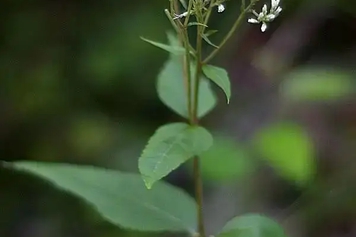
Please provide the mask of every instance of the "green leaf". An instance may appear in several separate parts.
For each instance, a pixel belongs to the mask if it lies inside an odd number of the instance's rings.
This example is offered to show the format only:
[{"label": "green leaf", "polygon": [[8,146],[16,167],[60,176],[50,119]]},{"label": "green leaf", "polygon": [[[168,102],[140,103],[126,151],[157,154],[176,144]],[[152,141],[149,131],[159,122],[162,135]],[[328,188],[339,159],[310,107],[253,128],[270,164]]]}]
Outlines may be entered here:
[{"label": "green leaf", "polygon": [[281,91],[283,96],[290,99],[294,101],[332,101],[336,100],[341,99],[355,92],[355,85],[353,82],[353,78],[352,74],[346,71],[334,69],[326,68],[318,68],[306,67],[297,70],[288,75],[281,85]]},{"label": "green leaf", "polygon": [[235,141],[230,138],[224,137],[218,137],[214,136],[214,143],[210,149],[201,155],[201,173],[204,179],[207,179],[215,181],[220,181],[227,182],[225,181],[235,180],[240,178],[251,173],[254,169],[255,165],[253,161],[244,147]]},{"label": "green leaf", "polygon": [[173,31],[167,31],[167,38],[170,46],[175,47],[182,47],[182,46],[179,39],[178,39],[177,35],[178,34]]},{"label": "green leaf", "polygon": [[171,53],[175,55],[184,55],[185,53],[185,49],[183,47],[177,46],[168,45],[157,42],[141,37],[141,39],[155,46]]},{"label": "green leaf", "polygon": [[205,75],[215,83],[223,90],[225,94],[227,99],[227,103],[229,103],[231,95],[231,87],[229,78],[228,74],[226,70],[222,68],[210,65],[204,65],[203,67],[203,71]]},{"label": "green leaf", "polygon": [[202,26],[207,28],[208,26],[204,24],[197,22],[190,22],[188,23],[188,27],[191,26]]},{"label": "green leaf", "polygon": [[[168,107],[178,114],[185,118],[189,118],[188,108],[187,101],[187,92],[184,83],[183,68],[182,63],[182,59],[178,57],[171,57],[165,64],[158,76],[157,87],[158,95],[161,101]],[[215,107],[217,102],[216,96],[212,90],[210,85],[206,78],[202,77],[200,82],[199,89],[199,94],[198,109],[197,113],[199,118],[203,117]],[[191,74],[194,75],[195,68],[192,66]]]},{"label": "green leaf", "polygon": [[283,228],[275,221],[267,217],[257,214],[247,214],[240,217],[236,217],[229,221],[223,228],[221,232],[217,237],[286,237]]},{"label": "green leaf", "polygon": [[254,137],[254,141],[255,147],[262,157],[268,160],[272,167],[276,168],[276,171],[286,178],[295,181],[300,184],[303,184],[308,181],[313,177],[315,170],[314,149],[313,142],[304,129],[296,124],[290,123],[281,123],[279,124],[275,124],[260,130]]},{"label": "green leaf", "polygon": [[16,170],[28,172],[48,181],[60,189],[70,193],[82,199],[93,206],[105,219],[114,224],[125,228],[143,231],[182,231],[195,232],[196,224],[196,205],[193,199],[181,190],[163,182],[158,182],[152,190],[147,190],[140,175],[127,173],[90,166],[67,164],[35,162],[23,162],[6,163],[8,167]]},{"label": "green leaf", "polygon": [[185,9],[187,9],[188,5],[187,7],[187,4],[185,0],[180,0],[180,2],[184,8]]},{"label": "green leaf", "polygon": [[154,183],[165,176],[178,167],[183,163],[194,156],[199,155],[203,152],[209,149],[213,142],[213,139],[210,133],[204,128],[197,126],[190,126],[184,123],[172,123],[158,128],[154,135],[150,139],[139,160],[139,169],[147,187],[151,188]]},{"label": "green leaf", "polygon": [[[158,96],[163,103],[168,107],[178,114],[185,118],[189,118],[188,108],[187,101],[187,91],[184,82],[182,59],[181,57],[174,55],[170,55],[169,60],[165,64],[158,76],[157,85]],[[215,95],[211,88],[209,83],[205,77],[201,77],[199,89],[199,98],[197,114],[200,119],[204,116],[216,106],[217,100]],[[174,33],[168,31],[167,35],[170,46],[178,46],[180,45],[179,41]],[[192,79],[194,77],[195,69],[194,65],[192,63],[191,68]],[[192,88],[193,86],[193,79],[192,81]]]},{"label": "green leaf", "polygon": [[208,37],[218,32],[218,30],[209,30],[203,34],[206,35]]},{"label": "green leaf", "polygon": [[204,34],[202,36],[202,37],[208,44],[216,48],[220,48],[218,46],[211,42],[209,38],[207,38],[209,37]]}]

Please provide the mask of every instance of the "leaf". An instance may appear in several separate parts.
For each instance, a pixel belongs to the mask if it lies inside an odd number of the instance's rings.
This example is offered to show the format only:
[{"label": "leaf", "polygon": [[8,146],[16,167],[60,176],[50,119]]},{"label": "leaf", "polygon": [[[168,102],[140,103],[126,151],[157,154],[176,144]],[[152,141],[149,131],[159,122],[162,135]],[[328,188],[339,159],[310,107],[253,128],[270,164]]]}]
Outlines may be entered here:
[{"label": "leaf", "polygon": [[[157,87],[158,95],[161,101],[168,107],[181,116],[185,118],[189,118],[187,98],[187,91],[184,84],[184,78],[183,71],[182,58],[174,55],[170,55],[170,57],[160,72],[158,76],[157,83]],[[216,96],[212,90],[210,85],[206,78],[202,76],[200,81],[199,90],[199,94],[198,109],[197,114],[199,118],[203,117],[215,107],[217,102]],[[178,46],[179,42],[175,35],[169,32],[168,35],[168,40],[172,46]],[[192,63],[191,67],[191,71],[192,77],[194,77],[195,69],[194,65]],[[193,79],[192,82],[193,85]]]},{"label": "leaf", "polygon": [[[178,114],[185,118],[189,118],[187,99],[187,93],[186,89],[184,85],[183,69],[182,64],[180,59],[174,58],[170,58],[166,63],[158,76],[157,87],[158,95],[161,101],[168,107]],[[197,113],[199,118],[203,117],[215,107],[217,102],[216,97],[213,92],[208,82],[205,78],[201,78],[199,89],[199,94],[198,109]],[[192,69],[192,74],[194,72]]]},{"label": "leaf", "polygon": [[186,2],[184,1],[186,0],[180,0],[180,2],[184,8],[184,9],[188,9],[186,8],[188,7]]},{"label": "leaf", "polygon": [[286,178],[302,184],[309,180],[313,177],[315,170],[314,149],[313,144],[311,139],[303,128],[294,123],[280,123],[262,129],[255,135],[254,140],[255,147],[262,156],[270,162],[271,166],[275,168],[277,172]]},{"label": "leaf", "polygon": [[204,179],[207,179],[215,181],[224,181],[235,180],[249,174],[253,171],[255,165],[251,158],[244,147],[230,138],[224,137],[214,137],[214,143],[210,149],[201,155],[201,173]]},{"label": "leaf", "polygon": [[195,216],[196,209],[196,205],[193,199],[181,190],[166,183],[162,182],[158,182],[152,190],[147,190],[140,175],[127,173],[106,169],[90,166],[67,164],[54,163],[32,162],[23,161],[24,162],[7,163],[7,167],[17,170],[30,173],[48,181],[57,188],[70,193],[82,199],[93,206],[105,219],[114,224],[125,228],[143,231],[182,231],[195,232],[196,225],[197,221]]},{"label": "leaf", "polygon": [[150,139],[139,160],[139,169],[146,184],[147,188],[151,188],[154,183],[168,174],[173,170],[179,167],[183,163],[194,156],[199,155],[203,152],[209,149],[213,142],[213,139],[210,133],[204,128],[197,126],[190,126],[184,123],[172,123],[158,128],[154,135]]},{"label": "leaf", "polygon": [[204,24],[197,22],[189,22],[188,24],[188,28],[190,26],[202,26],[207,28],[208,26],[205,24]]},{"label": "leaf", "polygon": [[206,35],[208,37],[218,32],[218,30],[209,30],[203,34]]},{"label": "leaf", "polygon": [[204,34],[202,36],[202,37],[208,44],[216,48],[220,48],[218,46],[211,42],[209,38],[207,38],[209,37]]},{"label": "leaf", "polygon": [[[189,118],[188,108],[187,103],[187,90],[184,84],[183,67],[182,58],[174,55],[170,55],[170,57],[161,71],[158,77],[157,88],[159,97],[164,104],[183,117]],[[198,118],[202,118],[216,106],[217,102],[216,96],[212,90],[210,85],[206,78],[202,76],[200,79],[198,109],[197,114]],[[174,33],[168,31],[167,35],[170,45],[175,46],[179,46],[180,42]],[[195,74],[195,67],[192,62],[191,69],[191,74],[193,78]],[[192,79],[192,88],[194,83]]]},{"label": "leaf", "polygon": [[221,232],[217,237],[286,237],[283,229],[278,223],[271,219],[267,217],[257,214],[247,214],[240,217],[236,217],[229,221],[223,228]]},{"label": "leaf", "polygon": [[183,47],[177,46],[168,45],[153,41],[149,40],[145,38],[141,37],[141,39],[153,45],[171,53],[175,55],[184,55],[185,53],[185,49]]},{"label": "leaf", "polygon": [[292,100],[297,101],[332,101],[341,99],[351,94],[355,91],[355,86],[352,81],[352,74],[346,71],[334,69],[326,68],[318,68],[306,67],[295,71],[290,74],[284,81],[281,86],[281,91],[283,96]]},{"label": "leaf", "polygon": [[229,103],[231,95],[231,87],[229,78],[228,74],[226,70],[222,68],[210,65],[204,65],[203,67],[203,71],[205,75],[215,83],[223,90],[225,94],[227,99],[227,103]]}]

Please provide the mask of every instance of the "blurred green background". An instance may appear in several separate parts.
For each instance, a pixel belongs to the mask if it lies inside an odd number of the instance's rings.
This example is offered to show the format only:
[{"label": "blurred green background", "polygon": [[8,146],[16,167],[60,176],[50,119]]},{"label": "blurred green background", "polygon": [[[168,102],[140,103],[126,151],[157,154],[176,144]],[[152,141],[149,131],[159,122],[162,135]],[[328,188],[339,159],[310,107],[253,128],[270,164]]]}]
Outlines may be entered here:
[{"label": "blurred green background", "polygon": [[[355,89],[356,67],[356,3],[352,1],[318,1],[280,0],[284,10],[265,33],[261,33],[258,26],[246,23],[213,62],[227,69],[231,77],[233,97],[230,104],[226,106],[222,91],[216,89],[220,105],[202,121],[202,125],[209,127],[216,137],[214,147],[202,157],[205,192],[205,211],[208,234],[215,234],[227,220],[236,215],[247,212],[261,212],[280,221],[291,237],[356,237],[356,103]],[[158,100],[155,88],[157,75],[168,55],[163,51],[140,40],[140,35],[164,43],[170,26],[162,10],[168,6],[168,1],[117,1],[112,0],[96,1],[3,1],[0,5],[0,33],[0,160],[35,160],[95,165],[137,173],[137,160],[147,140],[157,127],[165,123],[180,120]],[[158,236],[122,230],[104,221],[88,206],[71,196],[57,191],[44,182],[28,176],[0,169],[0,236],[13,237],[108,237]],[[229,1],[223,14],[214,13],[210,27],[220,31],[210,39],[218,43],[238,15],[239,1]],[[192,194],[191,163],[186,164],[165,179]],[[213,50],[207,44],[204,51]],[[161,236],[178,236],[170,233]]]}]

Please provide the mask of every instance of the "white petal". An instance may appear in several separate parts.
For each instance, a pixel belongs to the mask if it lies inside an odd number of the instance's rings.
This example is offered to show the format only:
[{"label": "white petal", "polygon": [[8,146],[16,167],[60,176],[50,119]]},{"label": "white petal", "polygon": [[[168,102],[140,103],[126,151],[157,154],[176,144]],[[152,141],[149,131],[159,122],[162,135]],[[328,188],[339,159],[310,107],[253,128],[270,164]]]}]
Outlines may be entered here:
[{"label": "white petal", "polygon": [[252,18],[248,19],[249,24],[250,23],[255,23],[253,24],[260,23],[259,21],[253,18]]},{"label": "white petal", "polygon": [[260,12],[257,18],[259,21],[262,21],[265,16],[266,15],[262,12]]},{"label": "white petal", "polygon": [[276,17],[277,16],[273,14],[269,14],[266,16],[266,20],[269,21],[273,21]]},{"label": "white petal", "polygon": [[267,28],[267,25],[264,21],[261,27],[261,31],[264,32],[265,32]]},{"label": "white petal", "polygon": [[278,6],[280,2],[280,0],[271,0],[271,11],[274,11]]},{"label": "white petal", "polygon": [[223,4],[219,4],[218,7],[218,12],[221,13],[224,11],[225,11],[225,6]]},{"label": "white petal", "polygon": [[181,14],[175,14],[175,18],[174,16],[173,20],[182,18],[187,16],[188,14],[188,12],[185,12]]},{"label": "white petal", "polygon": [[263,13],[263,15],[266,15],[267,13],[267,6],[265,3],[264,6],[262,8],[262,12],[259,14]]},{"label": "white petal", "polygon": [[279,6],[274,12],[275,15],[278,15],[282,10],[281,6],[280,8]]},{"label": "white petal", "polygon": [[252,13],[257,17],[260,15],[254,10],[252,10]]}]

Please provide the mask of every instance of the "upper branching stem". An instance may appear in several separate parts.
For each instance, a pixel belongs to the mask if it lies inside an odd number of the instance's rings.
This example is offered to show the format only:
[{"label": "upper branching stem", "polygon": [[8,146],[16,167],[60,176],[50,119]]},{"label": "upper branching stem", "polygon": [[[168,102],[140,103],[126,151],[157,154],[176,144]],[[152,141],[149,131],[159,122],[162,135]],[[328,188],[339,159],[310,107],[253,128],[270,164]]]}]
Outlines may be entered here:
[{"label": "upper branching stem", "polygon": [[236,30],[241,24],[246,15],[251,9],[259,0],[252,0],[249,5],[245,8],[244,9],[236,20],[233,25],[229,31],[225,36],[216,49],[211,52],[203,61],[203,65],[207,63],[217,55],[217,54],[230,38],[232,37]]}]

